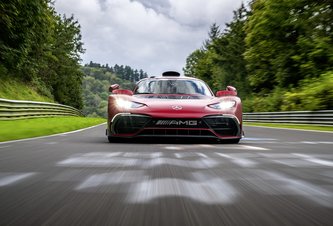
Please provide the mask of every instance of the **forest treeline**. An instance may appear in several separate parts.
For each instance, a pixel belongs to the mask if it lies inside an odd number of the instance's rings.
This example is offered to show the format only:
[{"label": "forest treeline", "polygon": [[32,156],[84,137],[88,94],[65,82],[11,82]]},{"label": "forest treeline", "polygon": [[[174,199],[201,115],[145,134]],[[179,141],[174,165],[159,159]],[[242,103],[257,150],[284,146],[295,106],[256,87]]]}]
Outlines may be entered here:
[{"label": "forest treeline", "polygon": [[187,59],[184,73],[196,76],[208,82],[214,90],[223,89],[228,85],[235,86],[243,100],[244,110],[248,112],[255,111],[314,110],[333,109],[333,2],[329,0],[318,1],[312,0],[283,0],[279,1],[273,0],[254,0],[247,6],[243,5],[234,12],[233,20],[225,25],[225,29],[221,30],[219,25],[213,23],[208,34],[208,39],[204,41],[203,46],[190,54]]},{"label": "forest treeline", "polygon": [[84,101],[83,112],[85,116],[92,117],[107,117],[107,108],[109,92],[108,89],[111,84],[119,84],[122,89],[133,89],[136,81],[147,77],[147,73],[141,69],[139,70],[133,69],[129,66],[117,65],[117,64],[111,67],[107,64],[103,65],[96,63],[91,62],[82,67],[82,71],[85,75],[83,81],[82,87],[83,91],[83,103]]},{"label": "forest treeline", "polygon": [[[254,0],[247,6],[242,6],[234,12],[233,20],[221,29],[219,25],[213,24],[208,34],[208,38],[200,49],[194,51],[188,56],[184,70],[185,74],[190,74],[207,81],[214,90],[223,89],[228,85],[234,85],[238,90],[243,100],[245,111],[315,110],[328,109],[333,109],[333,2],[329,0],[316,1],[312,0],[283,0],[279,1],[271,0]],[[82,68],[80,56],[84,52],[79,23],[73,16],[68,17],[57,14],[51,0],[13,0],[0,2],[0,79],[14,79],[22,81],[28,85],[36,88],[38,92],[60,103],[83,109],[83,98],[93,100],[92,96],[81,88],[89,86],[94,89],[87,81],[93,79],[103,81],[103,90],[111,83],[120,83],[130,87],[133,83],[148,75],[141,70],[134,70],[127,66],[115,65],[111,67],[91,62]],[[100,98],[104,100],[105,92]]]},{"label": "forest treeline", "polygon": [[77,20],[72,16],[68,17],[57,14],[51,0],[12,0],[10,1],[0,1],[0,79],[16,79],[29,85],[36,88],[39,93],[52,99],[57,102],[75,107],[80,109],[83,107],[82,94],[82,86],[83,74],[80,63],[80,54],[84,53],[83,44],[81,40],[80,26]]},{"label": "forest treeline", "polygon": [[115,65],[110,67],[109,64],[105,64],[105,65],[91,61],[90,62],[89,64],[85,64],[85,67],[99,68],[102,69],[101,72],[108,72],[116,74],[119,77],[124,80],[128,80],[134,82],[136,82],[144,78],[148,77],[148,74],[141,69],[140,70],[134,69],[127,65],[126,66],[122,65],[115,64]]}]

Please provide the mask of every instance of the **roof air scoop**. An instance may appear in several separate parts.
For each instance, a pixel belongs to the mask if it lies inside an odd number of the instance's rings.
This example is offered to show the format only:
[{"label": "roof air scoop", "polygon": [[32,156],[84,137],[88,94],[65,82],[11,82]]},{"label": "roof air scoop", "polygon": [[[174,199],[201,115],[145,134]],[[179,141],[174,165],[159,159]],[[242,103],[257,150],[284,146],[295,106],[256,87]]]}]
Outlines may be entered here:
[{"label": "roof air scoop", "polygon": [[174,76],[179,77],[180,75],[180,73],[175,71],[167,71],[163,73],[162,72],[162,76]]}]

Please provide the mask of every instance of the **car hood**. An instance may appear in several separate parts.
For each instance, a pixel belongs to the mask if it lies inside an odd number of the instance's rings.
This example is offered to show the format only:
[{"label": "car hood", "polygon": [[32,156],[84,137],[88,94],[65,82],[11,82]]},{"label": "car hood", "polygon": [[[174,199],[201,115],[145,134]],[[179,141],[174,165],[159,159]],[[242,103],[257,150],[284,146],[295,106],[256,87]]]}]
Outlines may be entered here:
[{"label": "car hood", "polygon": [[145,104],[147,106],[140,108],[132,110],[132,113],[145,113],[157,117],[202,117],[206,115],[215,114],[220,114],[223,112],[208,107],[208,105],[219,102],[218,98],[212,97],[206,97],[202,99],[167,99],[149,98],[133,97],[133,101]]},{"label": "car hood", "polygon": [[191,112],[201,112],[205,109],[208,104],[211,104],[212,98],[209,99],[144,99],[144,101],[142,101],[142,99],[137,100],[142,103],[146,104],[148,108],[152,111],[168,110],[172,111]]}]

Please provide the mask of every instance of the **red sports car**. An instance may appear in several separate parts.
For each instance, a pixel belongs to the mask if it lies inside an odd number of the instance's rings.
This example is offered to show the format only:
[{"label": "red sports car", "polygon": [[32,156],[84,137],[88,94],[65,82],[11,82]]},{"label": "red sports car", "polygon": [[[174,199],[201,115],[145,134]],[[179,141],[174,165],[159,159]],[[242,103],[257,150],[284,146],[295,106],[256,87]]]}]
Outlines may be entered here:
[{"label": "red sports car", "polygon": [[108,103],[108,121],[106,134],[110,142],[123,138],[148,137],[170,137],[177,138],[181,137],[202,138],[214,138],[220,140],[226,140],[230,143],[238,143],[242,136],[242,107],[241,102],[234,87],[228,86],[226,90],[218,91],[214,94],[205,82],[196,78],[182,76],[177,72],[165,72],[159,77],[151,77],[139,81],[133,91],[120,89],[119,84],[111,85],[109,90],[113,93],[109,96]]}]

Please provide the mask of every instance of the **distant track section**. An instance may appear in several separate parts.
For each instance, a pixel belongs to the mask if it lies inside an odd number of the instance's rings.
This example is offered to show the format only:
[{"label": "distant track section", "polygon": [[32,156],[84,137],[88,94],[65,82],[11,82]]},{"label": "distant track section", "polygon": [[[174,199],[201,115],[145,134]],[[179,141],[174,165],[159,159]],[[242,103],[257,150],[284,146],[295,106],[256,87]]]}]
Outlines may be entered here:
[{"label": "distant track section", "polygon": [[54,116],[83,116],[82,112],[75,108],[70,106],[52,103],[42,102],[27,101],[23,101],[3,99],[0,98],[0,120],[11,120],[27,118],[36,118]]},{"label": "distant track section", "polygon": [[276,123],[282,123],[305,124],[322,125],[333,126],[333,110],[322,110],[318,111],[295,111],[273,112],[267,112],[245,113],[243,114],[243,118],[245,122],[253,122]]}]

